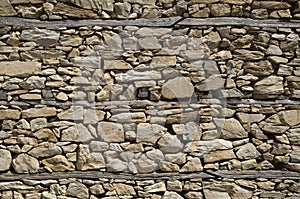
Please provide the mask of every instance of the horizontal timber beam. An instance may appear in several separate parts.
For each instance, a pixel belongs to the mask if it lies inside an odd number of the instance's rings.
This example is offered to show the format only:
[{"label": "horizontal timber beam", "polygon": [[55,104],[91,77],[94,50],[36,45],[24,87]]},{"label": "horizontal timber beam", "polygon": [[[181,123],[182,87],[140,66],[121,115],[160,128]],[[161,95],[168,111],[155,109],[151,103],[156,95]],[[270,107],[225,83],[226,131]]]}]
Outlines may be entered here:
[{"label": "horizontal timber beam", "polygon": [[114,27],[119,26],[128,26],[151,27],[170,27],[174,25],[191,26],[243,26],[260,27],[295,28],[300,28],[300,20],[285,20],[269,19],[259,20],[247,18],[220,17],[212,18],[183,18],[178,16],[178,17],[163,18],[155,19],[146,19],[144,18],[132,20],[113,20],[93,19],[71,20],[44,21],[33,19],[28,19],[13,17],[0,17],[0,26],[16,26],[32,28],[56,28],[90,26],[110,26]]}]

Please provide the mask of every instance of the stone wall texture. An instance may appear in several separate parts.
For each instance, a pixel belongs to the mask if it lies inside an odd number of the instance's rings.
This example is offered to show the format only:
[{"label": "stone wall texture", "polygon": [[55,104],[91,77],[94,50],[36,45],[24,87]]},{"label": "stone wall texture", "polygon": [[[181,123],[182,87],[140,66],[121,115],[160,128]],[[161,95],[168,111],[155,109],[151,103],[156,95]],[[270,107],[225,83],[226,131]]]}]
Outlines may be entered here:
[{"label": "stone wall texture", "polygon": [[119,0],[0,0],[0,199],[65,199],[72,198],[89,199],[104,198],[108,199],[123,198],[179,199],[234,199],[283,198],[296,199],[300,197],[300,0],[279,1],[247,0]]}]

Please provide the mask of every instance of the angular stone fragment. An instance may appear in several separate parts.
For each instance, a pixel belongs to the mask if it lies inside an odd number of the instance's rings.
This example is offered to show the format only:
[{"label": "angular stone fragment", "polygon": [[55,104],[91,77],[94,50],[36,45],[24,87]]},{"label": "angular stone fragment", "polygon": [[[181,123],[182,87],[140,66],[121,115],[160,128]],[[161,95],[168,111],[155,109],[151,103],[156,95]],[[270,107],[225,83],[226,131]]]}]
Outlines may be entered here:
[{"label": "angular stone fragment", "polygon": [[136,194],[136,193],[133,187],[129,185],[121,183],[114,183],[113,186],[120,197],[121,196],[135,196]]},{"label": "angular stone fragment", "polygon": [[267,76],[273,73],[274,71],[271,63],[267,60],[263,60],[256,63],[254,62],[246,62],[243,67],[244,67],[246,73],[247,72],[257,76]]},{"label": "angular stone fragment", "polygon": [[170,100],[175,99],[188,98],[192,97],[192,96],[194,92],[194,87],[190,81],[191,80],[184,77],[177,77],[175,78],[170,80],[165,83],[162,87],[162,96],[165,98]]},{"label": "angular stone fragment", "polygon": [[[212,151],[228,149],[232,149],[233,147],[232,142],[226,140],[220,139],[214,139],[212,140],[202,141],[202,140],[198,142],[195,142],[197,149],[198,152],[199,150],[200,155],[203,155]],[[191,145],[190,147],[192,147]]]},{"label": "angular stone fragment", "polygon": [[268,1],[254,1],[253,4],[253,8],[263,8],[267,9],[276,10],[287,9],[291,7],[291,5],[289,3],[285,2]]},{"label": "angular stone fragment", "polygon": [[42,129],[41,129],[35,132],[34,135],[34,136],[40,140],[52,142],[56,142],[58,141],[56,136],[50,129],[44,128]]},{"label": "angular stone fragment", "polygon": [[202,133],[202,131],[199,125],[194,122],[188,122],[188,123],[184,125],[185,124],[173,124],[172,127],[176,134],[182,134],[183,136],[183,140],[190,140],[188,141],[200,140]]},{"label": "angular stone fragment", "polygon": [[169,153],[175,153],[179,152],[183,150],[183,145],[176,135],[166,134],[162,136],[158,142],[159,147],[162,152]]},{"label": "angular stone fragment", "polygon": [[89,191],[87,187],[83,184],[79,182],[73,182],[69,184],[67,191],[67,195],[83,199],[88,199],[89,197]]},{"label": "angular stone fragment", "polygon": [[252,143],[248,143],[248,144],[242,146],[238,148],[238,151],[236,153],[237,157],[241,159],[254,159],[260,156],[260,154],[256,149],[256,148]]},{"label": "angular stone fragment", "polygon": [[294,126],[298,125],[300,122],[300,110],[288,110],[286,111],[280,111],[278,114],[279,118],[283,125],[287,125],[291,127]]},{"label": "angular stone fragment", "polygon": [[161,182],[157,183],[147,186],[144,187],[144,190],[149,193],[164,192],[166,191],[166,186],[164,182]]},{"label": "angular stone fragment", "polygon": [[29,77],[25,82],[21,82],[20,84],[23,88],[27,90],[32,89],[41,89],[45,87],[45,83],[46,79],[45,77],[33,76]]},{"label": "angular stone fragment", "polygon": [[298,128],[294,129],[291,129],[285,133],[287,133],[287,136],[291,144],[296,145],[300,145],[300,129]]},{"label": "angular stone fragment", "polygon": [[280,49],[281,48],[275,45],[270,45],[266,52],[266,55],[272,55],[281,56],[282,54],[282,50]]},{"label": "angular stone fragment", "polygon": [[181,199],[185,199],[177,193],[176,192],[166,191],[163,196],[162,199],[174,199],[172,198]]},{"label": "angular stone fragment", "polygon": [[204,194],[205,198],[210,199],[222,198],[223,199],[231,199],[231,198],[227,192],[220,191],[207,189],[204,189]]},{"label": "angular stone fragment", "polygon": [[141,123],[137,125],[137,137],[136,139],[137,143],[142,143],[155,144],[160,137],[164,134],[164,131],[166,131],[166,128],[157,124]]},{"label": "angular stone fragment", "polygon": [[278,95],[282,93],[283,93],[283,79],[282,77],[274,76],[270,76],[268,77],[263,79],[255,83],[254,87],[253,96],[254,98],[259,99],[268,99],[277,98]]},{"label": "angular stone fragment", "polygon": [[0,120],[15,119],[15,120],[20,119],[21,112],[19,110],[13,109],[7,109],[1,110],[0,108]]},{"label": "angular stone fragment", "polygon": [[156,68],[157,67],[168,67],[175,66],[176,64],[176,56],[157,56],[153,57],[151,62],[150,67]]},{"label": "angular stone fragment", "polygon": [[32,61],[25,61],[27,62],[21,61],[4,61],[0,62],[0,75],[5,75],[15,77],[24,77],[32,75],[39,74],[41,71],[41,63]]},{"label": "angular stone fragment", "polygon": [[12,158],[10,151],[4,149],[0,149],[0,171],[4,171],[9,170],[10,166],[11,166]]},{"label": "angular stone fragment", "polygon": [[111,122],[102,122],[98,123],[98,135],[103,141],[108,142],[124,142],[125,136],[124,137],[124,132],[122,124],[115,123]]},{"label": "angular stone fragment", "polygon": [[136,169],[139,171],[137,172],[144,173],[150,173],[158,169],[158,164],[152,160],[148,158],[147,157],[147,156],[143,154],[144,155],[141,155],[138,159],[136,165],[135,163]]},{"label": "angular stone fragment", "polygon": [[162,48],[161,44],[160,44],[158,39],[156,37],[150,36],[152,37],[146,37],[138,39],[138,43],[139,43],[141,49],[150,50],[158,50]]},{"label": "angular stone fragment", "polygon": [[61,120],[83,120],[83,107],[81,106],[72,106],[72,107],[57,114],[57,117]]},{"label": "angular stone fragment", "polygon": [[251,51],[243,49],[239,49],[234,51],[233,57],[240,60],[249,60],[251,61],[256,60],[260,60],[264,58],[264,53],[263,53],[259,51]]},{"label": "angular stone fragment", "polygon": [[33,41],[41,45],[42,46],[49,46],[54,44],[58,42],[60,34],[58,31],[49,30],[45,29],[41,29],[35,28],[36,29],[23,30],[20,39],[22,40],[29,41]]},{"label": "angular stone fragment", "polygon": [[75,169],[75,168],[74,164],[68,161],[65,156],[61,155],[56,155],[56,156],[42,160],[42,163],[46,166],[53,170],[54,171],[62,171],[60,172],[67,171],[74,171]]},{"label": "angular stone fragment", "polygon": [[74,126],[72,126],[62,131],[61,137],[61,141],[82,142],[88,142],[92,140],[94,138],[89,131],[84,125],[79,123]]},{"label": "angular stone fragment", "polygon": [[75,7],[62,3],[58,3],[53,10],[53,14],[59,14],[71,17],[78,18],[99,18],[97,14],[96,14],[92,11],[91,10],[87,10]]},{"label": "angular stone fragment", "polygon": [[95,124],[103,120],[104,120],[105,116],[105,112],[102,111],[97,109],[90,109],[86,110],[86,111],[84,115],[84,119],[83,123],[86,124]]},{"label": "angular stone fragment", "polygon": [[107,164],[107,171],[110,172],[122,172],[127,170],[128,165],[127,163],[122,161],[118,159],[111,159]]},{"label": "angular stone fragment", "polygon": [[100,184],[96,184],[90,187],[90,189],[91,193],[95,195],[100,195],[104,193],[105,193],[105,192],[102,185]]},{"label": "angular stone fragment", "polygon": [[56,116],[56,109],[53,107],[45,107],[41,108],[33,108],[27,109],[22,111],[22,117],[25,118],[32,118],[43,117],[47,117]]},{"label": "angular stone fragment", "polygon": [[180,170],[180,172],[198,172],[203,170],[202,164],[200,159],[198,158],[191,158]]},{"label": "angular stone fragment", "polygon": [[128,70],[134,68],[131,65],[126,62],[122,60],[116,60],[114,61],[113,61],[109,64],[104,66],[104,70]]},{"label": "angular stone fragment", "polygon": [[56,144],[44,142],[35,147],[27,153],[30,155],[36,158],[46,158],[51,157],[53,156],[62,154],[62,149],[58,146]]},{"label": "angular stone fragment", "polygon": [[233,151],[232,149],[228,150],[223,150],[217,151],[213,151],[207,154],[204,154],[204,162],[207,163],[222,161],[226,160],[235,159],[236,157],[236,156]]},{"label": "angular stone fragment", "polygon": [[77,156],[76,168],[79,170],[83,170],[98,169],[105,167],[105,161],[101,153],[94,152],[90,152],[89,146],[87,145],[79,145]]},{"label": "angular stone fragment", "polygon": [[39,169],[39,161],[35,158],[26,154],[20,154],[14,159],[12,165],[16,173],[37,173]]},{"label": "angular stone fragment", "polygon": [[239,119],[243,124],[248,123],[253,123],[262,121],[265,117],[265,115],[261,114],[253,114],[241,112],[240,112],[236,114]]},{"label": "angular stone fragment", "polygon": [[236,119],[232,118],[228,119],[215,119],[214,121],[216,125],[220,128],[221,134],[221,138],[226,139],[247,138],[248,134],[242,126]]},{"label": "angular stone fragment", "polygon": [[135,112],[131,113],[122,113],[114,115],[110,118],[110,121],[112,121],[120,123],[141,123],[146,122],[146,117],[145,113],[141,112]]},{"label": "angular stone fragment", "polygon": [[231,8],[229,4],[211,4],[210,8],[211,12],[212,15],[216,17],[225,16],[230,16],[231,10]]},{"label": "angular stone fragment", "polygon": [[12,6],[9,0],[2,0],[0,6],[0,17],[4,17],[15,16],[17,15],[17,13]]}]

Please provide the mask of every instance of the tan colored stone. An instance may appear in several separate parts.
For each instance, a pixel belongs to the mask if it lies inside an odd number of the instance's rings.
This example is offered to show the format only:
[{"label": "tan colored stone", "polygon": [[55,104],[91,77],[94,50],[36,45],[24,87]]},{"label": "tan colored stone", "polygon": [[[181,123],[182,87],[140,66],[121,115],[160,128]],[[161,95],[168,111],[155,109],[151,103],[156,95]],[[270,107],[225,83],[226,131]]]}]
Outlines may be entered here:
[{"label": "tan colored stone", "polygon": [[288,110],[286,111],[282,111],[278,113],[278,115],[283,124],[286,125],[290,126],[290,127],[298,125],[300,122],[300,110]]},{"label": "tan colored stone", "polygon": [[72,106],[72,107],[57,114],[57,117],[61,120],[83,120],[83,107],[81,106]]},{"label": "tan colored stone", "polygon": [[192,97],[192,96],[194,92],[194,87],[191,82],[190,79],[188,79],[184,77],[177,77],[175,78],[170,80],[165,83],[162,87],[162,96],[167,99],[173,99],[188,98]]},{"label": "tan colored stone", "polygon": [[42,160],[42,163],[46,166],[53,170],[54,171],[71,171],[75,170],[75,168],[74,164],[68,161],[65,156],[61,155],[56,155],[56,156]]},{"label": "tan colored stone", "polygon": [[17,15],[16,11],[13,8],[9,0],[1,0],[0,7],[0,17],[4,17],[13,16]]},{"label": "tan colored stone", "polygon": [[236,119],[232,118],[228,119],[215,119],[214,121],[217,126],[221,129],[221,138],[226,139],[244,138],[245,138],[249,135],[248,134],[242,126]]},{"label": "tan colored stone", "polygon": [[136,194],[136,193],[133,187],[129,185],[121,183],[114,183],[113,185],[115,189],[119,196],[135,196]]},{"label": "tan colored stone", "polygon": [[156,68],[157,67],[166,67],[175,66],[176,64],[176,56],[155,56],[157,57],[153,57],[151,62],[150,67]]},{"label": "tan colored stone", "polygon": [[125,137],[124,134],[123,126],[121,124],[110,122],[100,122],[98,125],[98,135],[103,141],[108,142],[124,142]]},{"label": "tan colored stone", "polygon": [[13,163],[12,165],[16,173],[37,173],[39,169],[39,161],[37,159],[26,154],[19,154],[14,160],[13,158]]},{"label": "tan colored stone", "polygon": [[259,122],[265,118],[265,115],[261,114],[253,114],[241,112],[240,112],[236,114],[240,121],[245,124],[246,123],[252,123]]},{"label": "tan colored stone", "polygon": [[207,154],[204,154],[204,162],[207,163],[222,161],[226,160],[235,159],[236,157],[236,156],[233,151],[232,149],[228,150],[223,150],[217,151],[213,151]]},{"label": "tan colored stone", "polygon": [[0,75],[5,75],[15,77],[24,77],[36,74],[39,74],[41,71],[41,63],[32,61],[25,61],[27,62],[19,61],[4,61],[0,62]]},{"label": "tan colored stone", "polygon": [[75,7],[63,3],[59,3],[54,7],[53,14],[59,14],[71,17],[80,18],[99,18],[99,16],[92,11],[91,10],[87,10]]},{"label": "tan colored stone", "polygon": [[0,171],[4,171],[9,170],[10,166],[11,166],[12,158],[10,151],[4,149],[0,149]]},{"label": "tan colored stone", "polygon": [[78,198],[84,199],[88,199],[89,197],[89,191],[87,187],[82,183],[78,182],[73,182],[69,184],[67,191],[67,195],[72,196]]},{"label": "tan colored stone", "polygon": [[43,97],[39,94],[21,94],[23,95],[19,95],[20,99],[25,100],[41,100],[42,98]]},{"label": "tan colored stone", "polygon": [[134,68],[131,65],[126,62],[122,60],[116,60],[114,61],[109,64],[104,66],[104,69],[107,70],[128,70]]},{"label": "tan colored stone", "polygon": [[20,119],[21,112],[19,110],[11,109],[7,109],[3,110],[0,110],[0,120],[13,119]]},{"label": "tan colored stone", "polygon": [[193,158],[187,162],[180,170],[180,172],[198,172],[203,170],[202,164],[200,159],[198,158]]},{"label": "tan colored stone", "polygon": [[53,107],[45,107],[41,108],[33,108],[27,109],[22,111],[22,117],[25,118],[32,118],[43,117],[47,117],[56,116],[56,109]]},{"label": "tan colored stone", "polygon": [[78,149],[77,156],[76,168],[79,170],[84,170],[97,169],[104,168],[105,166],[105,161],[101,153],[95,152],[90,152],[89,146],[88,145],[84,145],[80,144]]},{"label": "tan colored stone", "polygon": [[80,123],[73,126],[72,126],[62,131],[61,137],[61,141],[65,141],[80,142],[88,142],[95,138],[92,136],[90,132],[87,128],[87,127]]},{"label": "tan colored stone", "polygon": [[283,93],[283,77],[274,76],[270,76],[268,77],[263,79],[255,83],[254,87],[253,96],[254,98],[259,99],[266,99],[277,98],[278,95],[282,93]]}]

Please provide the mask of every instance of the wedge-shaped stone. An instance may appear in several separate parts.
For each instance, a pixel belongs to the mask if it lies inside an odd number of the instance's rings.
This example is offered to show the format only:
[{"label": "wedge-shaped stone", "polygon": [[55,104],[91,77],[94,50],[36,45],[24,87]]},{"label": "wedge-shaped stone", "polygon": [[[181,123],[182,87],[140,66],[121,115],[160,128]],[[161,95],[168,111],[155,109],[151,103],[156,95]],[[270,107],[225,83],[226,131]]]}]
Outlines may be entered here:
[{"label": "wedge-shaped stone", "polygon": [[41,108],[33,108],[25,110],[22,111],[22,117],[25,118],[32,118],[43,117],[47,117],[56,116],[56,108],[52,107],[45,107]]},{"label": "wedge-shaped stone", "polygon": [[54,171],[71,171],[75,170],[75,168],[74,164],[68,161],[65,156],[61,155],[56,155],[56,156],[42,160],[42,163],[46,166],[53,170]]},{"label": "wedge-shaped stone", "polygon": [[9,0],[2,0],[0,6],[0,17],[4,17],[13,16],[17,15],[16,11],[13,8]]},{"label": "wedge-shaped stone", "polygon": [[214,121],[216,125],[220,128],[221,134],[221,138],[226,139],[247,138],[248,134],[242,126],[236,119],[232,118],[228,119],[215,119]]},{"label": "wedge-shaped stone", "polygon": [[257,99],[266,99],[277,98],[278,95],[282,93],[283,93],[283,77],[274,76],[270,76],[257,82],[254,86],[253,97]]},{"label": "wedge-shaped stone", "polygon": [[57,114],[58,118],[61,120],[83,120],[83,107],[81,106],[75,106],[71,107],[71,108],[61,112],[62,113]]},{"label": "wedge-shaped stone", "polygon": [[32,61],[25,61],[27,62],[19,61],[2,61],[4,62],[0,62],[0,75],[5,75],[15,77],[26,77],[31,75],[38,74],[41,72],[41,63]]},{"label": "wedge-shaped stone", "polygon": [[204,155],[203,158],[204,156],[204,162],[207,163],[222,161],[226,160],[235,159],[236,157],[236,156],[233,151],[232,149],[228,150],[223,150],[217,151],[213,151],[209,153]]},{"label": "wedge-shaped stone", "polygon": [[151,144],[155,144],[160,137],[164,134],[164,131],[166,131],[166,128],[157,124],[141,123],[137,125],[137,141],[138,143],[142,142]]}]

